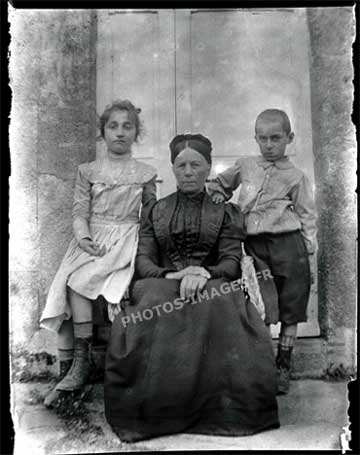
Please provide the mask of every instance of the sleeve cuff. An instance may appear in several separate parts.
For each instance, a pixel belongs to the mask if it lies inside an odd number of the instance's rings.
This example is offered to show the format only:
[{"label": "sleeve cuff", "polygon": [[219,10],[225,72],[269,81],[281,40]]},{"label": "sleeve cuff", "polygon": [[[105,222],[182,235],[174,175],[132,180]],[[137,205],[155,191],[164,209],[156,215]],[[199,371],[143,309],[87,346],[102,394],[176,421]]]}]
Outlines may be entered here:
[{"label": "sleeve cuff", "polygon": [[84,238],[88,238],[92,239],[88,224],[86,220],[79,218],[74,219],[73,227],[75,239],[79,242],[79,241]]},{"label": "sleeve cuff", "polygon": [[177,271],[178,270],[172,269],[163,269],[160,274],[159,278],[165,278],[166,274],[169,273],[173,273]]}]

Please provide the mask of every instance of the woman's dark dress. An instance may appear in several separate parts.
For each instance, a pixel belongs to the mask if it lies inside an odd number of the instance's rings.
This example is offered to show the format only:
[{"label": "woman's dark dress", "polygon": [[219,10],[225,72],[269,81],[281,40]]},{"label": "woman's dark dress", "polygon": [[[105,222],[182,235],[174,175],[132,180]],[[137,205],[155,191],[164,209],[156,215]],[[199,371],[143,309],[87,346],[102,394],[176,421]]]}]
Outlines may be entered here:
[{"label": "woman's dark dress", "polygon": [[[241,252],[240,243],[243,238],[242,219],[239,209],[231,204],[216,206],[205,192],[193,199],[177,192],[163,199],[156,204],[141,227],[136,265],[138,278],[132,290],[132,306],[127,307],[114,321],[107,353],[105,384],[105,409],[107,420],[123,441],[134,441],[165,434],[181,432],[224,435],[247,435],[279,426],[277,411],[275,373],[275,366],[270,337],[254,306],[244,296],[238,285],[227,284],[240,276],[239,264]],[[207,284],[201,300],[181,304],[179,297],[179,281],[162,278],[167,272],[180,270],[189,265],[201,265],[210,272],[212,277]]]}]

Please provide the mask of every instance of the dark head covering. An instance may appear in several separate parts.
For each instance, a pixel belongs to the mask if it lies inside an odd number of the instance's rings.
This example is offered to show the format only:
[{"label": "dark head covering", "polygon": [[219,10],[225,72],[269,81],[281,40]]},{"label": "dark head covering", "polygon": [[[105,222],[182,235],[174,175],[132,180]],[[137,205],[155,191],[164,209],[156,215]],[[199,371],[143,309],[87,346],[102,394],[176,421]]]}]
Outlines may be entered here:
[{"label": "dark head covering", "polygon": [[175,136],[169,145],[171,153],[171,163],[173,164],[178,154],[186,148],[191,148],[195,150],[203,156],[210,165],[211,163],[211,154],[212,146],[210,140],[204,136],[200,134],[186,134],[184,135],[179,135]]}]

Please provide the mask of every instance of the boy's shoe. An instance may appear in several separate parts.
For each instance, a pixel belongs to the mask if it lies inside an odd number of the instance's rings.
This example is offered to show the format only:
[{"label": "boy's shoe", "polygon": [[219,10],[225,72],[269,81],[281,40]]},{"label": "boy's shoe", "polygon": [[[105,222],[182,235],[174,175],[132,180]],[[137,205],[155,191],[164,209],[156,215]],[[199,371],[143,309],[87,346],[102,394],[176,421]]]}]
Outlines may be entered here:
[{"label": "boy's shoe", "polygon": [[281,367],[277,369],[277,395],[287,394],[289,390],[290,384],[290,369],[283,367]]},{"label": "boy's shoe", "polygon": [[292,346],[288,349],[283,349],[279,346],[276,360],[277,372],[277,395],[283,394],[287,394],[289,390],[290,384],[290,366],[291,362]]}]

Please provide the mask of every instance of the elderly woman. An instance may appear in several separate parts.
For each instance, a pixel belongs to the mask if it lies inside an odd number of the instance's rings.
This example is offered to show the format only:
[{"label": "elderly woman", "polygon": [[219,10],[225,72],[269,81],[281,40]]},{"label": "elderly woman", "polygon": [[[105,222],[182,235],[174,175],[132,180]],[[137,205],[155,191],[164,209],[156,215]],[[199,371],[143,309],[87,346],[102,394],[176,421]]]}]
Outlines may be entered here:
[{"label": "elderly woman", "polygon": [[106,418],[122,441],[134,441],[165,434],[181,432],[238,436],[247,435],[279,426],[277,411],[275,366],[269,333],[252,303],[246,299],[239,285],[241,245],[244,236],[242,215],[238,208],[231,204],[214,205],[206,191],[205,183],[211,169],[211,142],[201,134],[176,136],[170,144],[171,160],[178,190],[157,202],[142,221],[136,263],[137,280],[132,289],[132,306],[128,306],[114,321],[107,353],[105,384],[105,404]]}]

